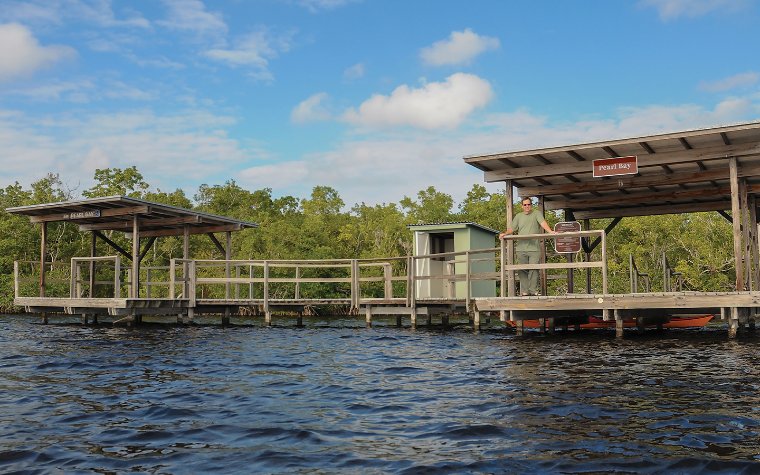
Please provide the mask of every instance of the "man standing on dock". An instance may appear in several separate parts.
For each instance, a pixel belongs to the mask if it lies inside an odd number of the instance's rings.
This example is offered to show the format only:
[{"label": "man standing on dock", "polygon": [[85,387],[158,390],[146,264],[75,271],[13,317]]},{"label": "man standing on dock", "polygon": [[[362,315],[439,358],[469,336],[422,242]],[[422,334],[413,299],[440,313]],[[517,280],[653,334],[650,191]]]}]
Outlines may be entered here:
[{"label": "man standing on dock", "polygon": [[[522,211],[513,218],[510,228],[498,235],[501,240],[506,236],[514,233],[521,235],[539,234],[542,228],[550,234],[556,234],[549,226],[541,212],[533,210],[533,204],[530,197],[522,198]],[[540,257],[540,241],[536,239],[517,240],[516,249],[518,264],[538,264]],[[534,295],[539,295],[538,282],[538,270],[533,268],[528,270],[518,270],[521,296]]]}]

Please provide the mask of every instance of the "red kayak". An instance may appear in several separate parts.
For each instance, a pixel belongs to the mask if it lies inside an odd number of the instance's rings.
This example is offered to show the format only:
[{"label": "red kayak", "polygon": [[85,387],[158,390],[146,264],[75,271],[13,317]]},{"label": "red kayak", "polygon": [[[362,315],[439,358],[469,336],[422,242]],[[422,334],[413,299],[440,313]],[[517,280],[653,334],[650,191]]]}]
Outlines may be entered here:
[{"label": "red kayak", "polygon": [[[714,315],[691,315],[675,316],[671,317],[669,321],[661,323],[663,328],[698,328],[703,327],[709,323],[715,316]],[[601,317],[595,316],[589,316],[587,323],[580,323],[580,329],[596,329],[615,328],[615,320],[605,321]],[[540,328],[540,321],[537,319],[523,320],[524,328]],[[636,327],[638,323],[634,320],[624,320],[624,327],[629,328]],[[508,321],[508,324],[514,326],[516,322]],[[656,323],[650,323],[645,326],[656,326]]]}]

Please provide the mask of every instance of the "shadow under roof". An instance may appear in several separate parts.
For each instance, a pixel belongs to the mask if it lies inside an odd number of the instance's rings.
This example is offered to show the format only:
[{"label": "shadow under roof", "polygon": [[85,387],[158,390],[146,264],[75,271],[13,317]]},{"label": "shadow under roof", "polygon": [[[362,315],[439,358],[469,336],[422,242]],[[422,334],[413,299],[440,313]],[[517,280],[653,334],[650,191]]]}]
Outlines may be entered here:
[{"label": "shadow under roof", "polygon": [[[731,195],[729,161],[735,157],[739,179],[745,179],[748,194],[760,193],[760,120],[742,124],[599,142],[465,157],[465,162],[483,171],[486,182],[508,181],[519,190],[520,196],[543,196],[545,210],[571,210],[577,219],[668,214],[687,212],[731,210]],[[637,156],[638,174],[607,177],[593,177],[593,160],[627,156]]]},{"label": "shadow under roof", "polygon": [[140,199],[122,196],[105,197],[16,207],[5,209],[9,213],[28,216],[33,223],[54,222],[70,222],[78,225],[81,231],[121,231],[129,233],[133,228],[133,217],[137,215],[141,237],[162,236],[179,236],[184,234],[184,226],[188,226],[190,234],[236,231],[259,226],[255,223],[186,209],[170,205],[152,202]]}]

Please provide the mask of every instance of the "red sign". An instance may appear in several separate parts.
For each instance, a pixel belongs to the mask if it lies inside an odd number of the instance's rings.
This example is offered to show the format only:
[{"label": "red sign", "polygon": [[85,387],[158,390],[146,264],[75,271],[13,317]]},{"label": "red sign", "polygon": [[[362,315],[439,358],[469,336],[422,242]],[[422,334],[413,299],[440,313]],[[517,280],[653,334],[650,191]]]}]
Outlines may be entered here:
[{"label": "red sign", "polygon": [[569,222],[558,222],[554,227],[554,231],[559,234],[555,235],[554,245],[556,253],[576,253],[580,251],[581,247],[581,238],[577,236],[569,237],[563,237],[560,233],[569,232],[578,232],[582,229],[580,223],[576,221],[571,221]]},{"label": "red sign", "polygon": [[622,175],[634,174],[638,173],[637,156],[627,156],[625,157],[621,157],[593,160],[593,177],[600,177]]}]

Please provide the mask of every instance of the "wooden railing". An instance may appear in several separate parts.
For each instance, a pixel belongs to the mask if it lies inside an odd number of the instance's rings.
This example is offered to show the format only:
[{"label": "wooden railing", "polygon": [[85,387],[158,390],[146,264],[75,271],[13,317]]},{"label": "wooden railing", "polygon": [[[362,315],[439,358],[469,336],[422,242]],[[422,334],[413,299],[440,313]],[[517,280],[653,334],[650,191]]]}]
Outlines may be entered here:
[{"label": "wooden railing", "polygon": [[[463,301],[470,309],[472,299],[479,296],[495,296],[500,286],[502,296],[514,296],[514,285],[508,285],[508,274],[527,269],[601,269],[603,294],[607,292],[606,244],[604,230],[563,233],[563,237],[599,237],[601,241],[601,259],[589,262],[556,262],[533,264],[507,263],[507,244],[524,239],[552,240],[552,235],[507,236],[498,248],[376,259],[291,260],[199,260],[171,259],[169,266],[142,267],[140,298],[187,299],[193,308],[200,299],[206,302],[250,303],[262,304],[265,310],[272,304],[325,304],[348,305],[355,310],[363,304],[376,304],[416,306],[418,301],[432,302]],[[123,269],[119,255],[98,257],[79,257],[71,259],[69,290],[69,298],[95,297],[94,286],[113,286],[113,297],[120,298],[123,285],[131,283],[130,269]],[[105,262],[113,263],[113,280],[95,280],[95,264],[100,270]],[[21,296],[20,287],[19,262],[14,268],[14,289],[16,298]],[[160,288],[161,297],[155,297],[154,292]],[[487,285],[475,285],[483,281]],[[478,294],[487,291],[489,295]]]},{"label": "wooden railing", "polygon": [[629,254],[629,271],[630,279],[631,293],[639,293],[639,283],[643,283],[643,292],[651,292],[651,282],[649,273],[641,272],[638,268],[632,254]]},{"label": "wooden railing", "polygon": [[507,264],[507,246],[514,242],[522,240],[536,240],[547,241],[557,235],[547,234],[523,235],[509,235],[504,237],[501,242],[501,271],[500,275],[501,281],[502,297],[515,296],[515,288],[513,279],[508,279],[509,271],[531,270],[568,269],[590,269],[597,268],[601,269],[602,286],[601,293],[606,294],[608,289],[606,235],[603,229],[561,233],[562,237],[574,237],[585,238],[596,237],[600,240],[601,252],[598,260],[569,262],[526,264]]},{"label": "wooden railing", "polygon": [[670,264],[665,253],[663,251],[662,258],[663,280],[663,292],[670,292],[681,291],[683,286],[683,274],[675,270]]}]

